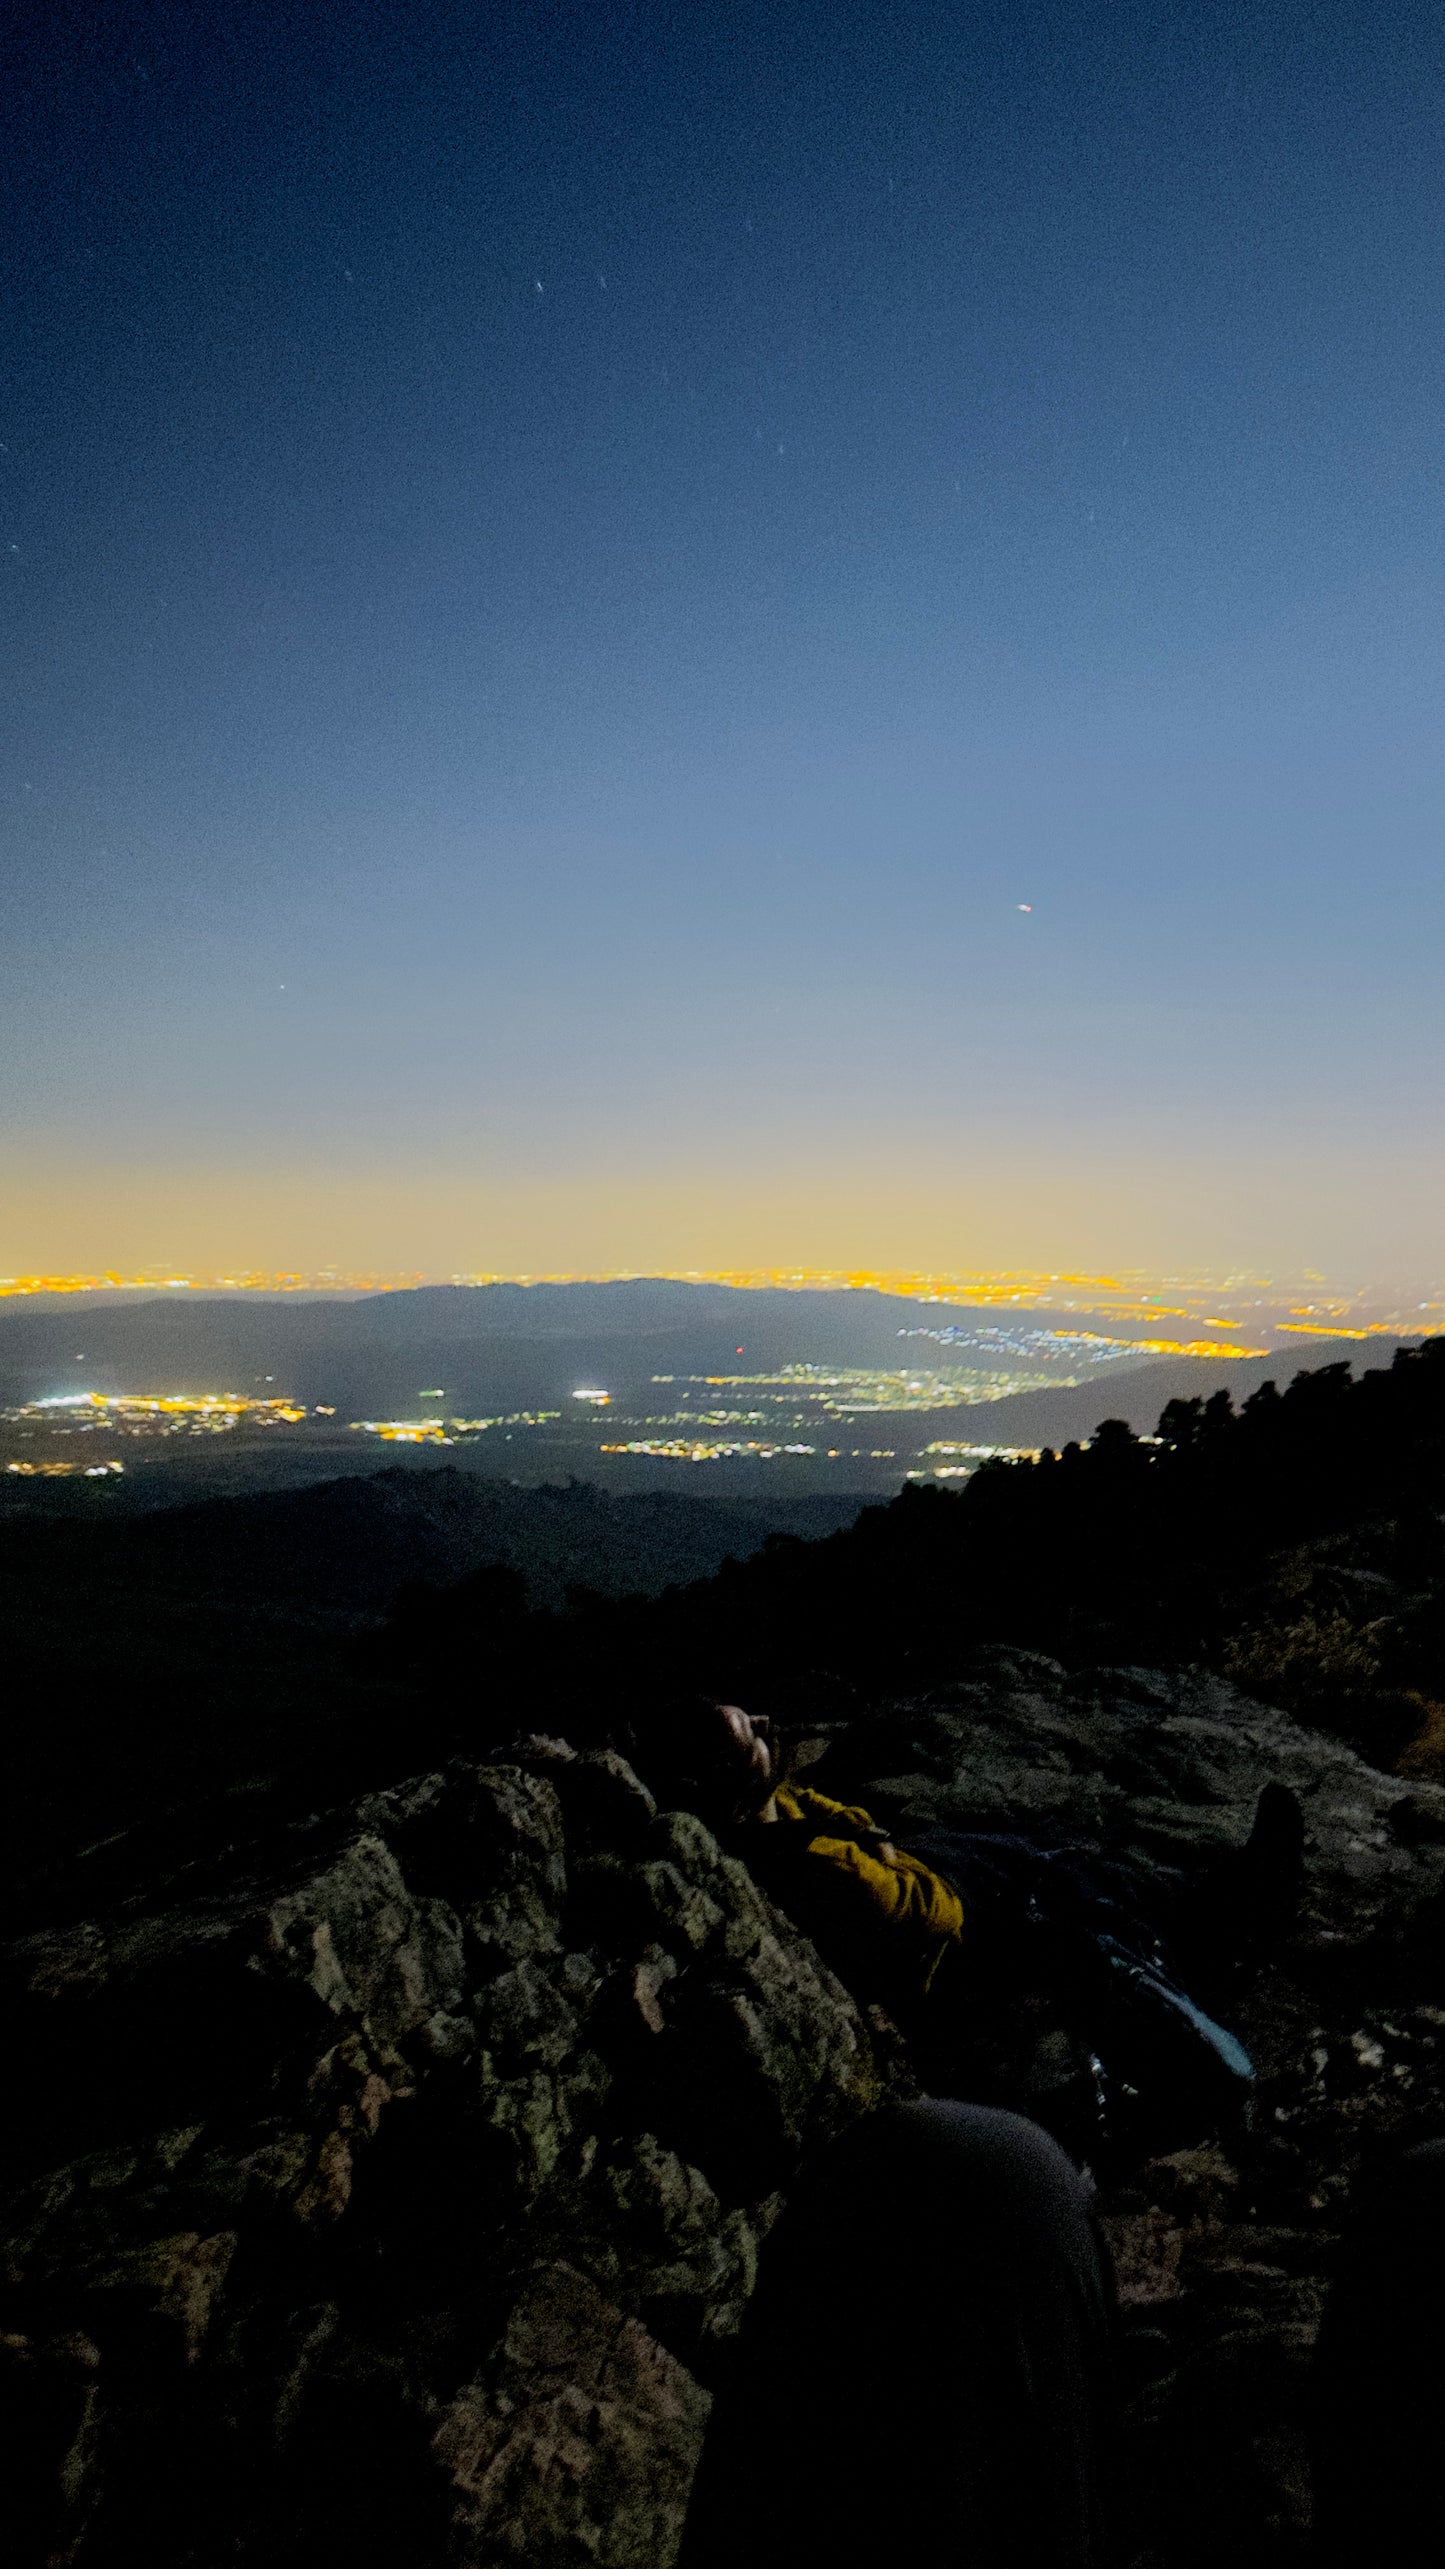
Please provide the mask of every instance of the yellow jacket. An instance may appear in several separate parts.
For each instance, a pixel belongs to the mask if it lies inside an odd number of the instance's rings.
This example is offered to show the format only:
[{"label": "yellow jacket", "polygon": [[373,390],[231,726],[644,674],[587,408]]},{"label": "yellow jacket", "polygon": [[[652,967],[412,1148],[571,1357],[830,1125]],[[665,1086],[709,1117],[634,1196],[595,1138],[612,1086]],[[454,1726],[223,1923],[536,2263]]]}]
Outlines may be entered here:
[{"label": "yellow jacket", "polygon": [[780,1825],[807,1832],[806,1853],[821,1867],[827,1867],[833,1896],[822,1901],[840,1928],[851,1929],[860,1950],[872,1944],[876,1960],[886,1963],[907,1950],[921,1965],[926,1989],[945,1951],[960,1938],[964,1912],[958,1894],[919,1859],[892,1847],[867,1810],[842,1804],[807,1788],[784,1786],[774,1799]]}]

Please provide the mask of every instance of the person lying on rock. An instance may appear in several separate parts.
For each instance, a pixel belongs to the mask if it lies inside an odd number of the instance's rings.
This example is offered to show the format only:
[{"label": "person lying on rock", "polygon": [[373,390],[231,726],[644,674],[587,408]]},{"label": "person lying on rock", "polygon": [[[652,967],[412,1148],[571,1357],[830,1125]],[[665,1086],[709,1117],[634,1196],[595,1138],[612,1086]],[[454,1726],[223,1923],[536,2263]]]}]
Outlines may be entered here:
[{"label": "person lying on rock", "polygon": [[867,1811],[796,1784],[770,1721],[729,1702],[696,1706],[691,1722],[690,1797],[860,1999],[882,2004],[908,2034],[918,2071],[933,2092],[1026,2106],[1080,2158],[1098,2166],[1102,2151],[1166,2149],[1226,2128],[1247,2110],[1254,2071],[1240,2042],[1190,1992],[1201,1988],[1211,2007],[1227,2002],[1290,1913],[1302,1870],[1303,1824],[1297,1800],[1280,1786],[1266,1786],[1248,1844],[1196,1879],[1174,1867],[1107,1859],[1089,1848],[1010,1832],[931,1828],[910,1848],[898,1845]]},{"label": "person lying on rock", "polygon": [[957,1891],[924,1861],[896,1846],[867,1810],[839,1802],[790,1780],[785,1757],[766,1716],[754,1717],[733,1703],[701,1708],[698,1762],[699,1798],[725,1838],[743,1833],[748,1867],[812,1935],[819,1948],[860,1995],[905,2005],[927,1994],[947,1953],[959,1945],[964,1923],[964,1905]]},{"label": "person lying on rock", "polygon": [[[1140,2554],[1150,2493],[1130,2490],[1120,2422],[1122,2336],[1114,2277],[1088,2170],[1034,2117],[944,2093],[865,2115],[808,2168],[766,2243],[735,2360],[719,2382],[683,2533],[678,2569],[789,2569],[814,2558],[834,2569],[869,2569],[897,2549],[971,2569],[1117,2569]],[[1445,2147],[1412,2153],[1361,2221],[1325,2324],[1315,2410],[1321,2569],[1351,2569],[1366,2556],[1413,2569],[1438,2556],[1433,2426],[1445,2384],[1445,2328],[1420,2366],[1408,2317],[1445,2307]],[[959,1894],[938,1870],[891,1841],[866,1811],[792,1785],[767,1723],[718,1704],[697,1720],[696,1803],[796,1915],[822,1890],[875,1956],[898,1934],[931,1992],[961,1953],[964,1977],[992,1967],[986,1934],[976,1956]],[[1214,1876],[1199,1915],[1229,1941],[1241,1932],[1220,1901],[1226,1889],[1250,1936],[1285,1902],[1301,1850],[1299,1805],[1275,1787],[1235,1868]],[[955,1860],[991,1862],[1006,1880],[1012,1857],[1080,1856],[995,1833],[957,1834]],[[1105,1866],[1094,1883],[1073,1865],[1064,1892],[1118,1924],[1131,1893]],[[1114,1946],[1140,1970],[1107,1922],[1096,1931],[1110,1973]]]}]

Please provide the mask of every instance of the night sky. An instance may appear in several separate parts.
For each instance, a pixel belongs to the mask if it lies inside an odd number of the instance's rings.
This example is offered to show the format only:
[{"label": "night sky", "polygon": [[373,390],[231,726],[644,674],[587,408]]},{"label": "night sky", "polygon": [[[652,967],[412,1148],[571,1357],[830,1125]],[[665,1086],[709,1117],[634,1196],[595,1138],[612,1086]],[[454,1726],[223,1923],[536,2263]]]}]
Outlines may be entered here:
[{"label": "night sky", "polygon": [[1308,1262],[1357,1279],[1445,1269],[1442,815],[1445,784],[1445,17],[1395,0],[950,5],[728,0],[727,5],[75,7],[59,4],[13,41],[0,97],[0,900],[0,1267],[367,1262],[435,1271],[655,1265]]}]

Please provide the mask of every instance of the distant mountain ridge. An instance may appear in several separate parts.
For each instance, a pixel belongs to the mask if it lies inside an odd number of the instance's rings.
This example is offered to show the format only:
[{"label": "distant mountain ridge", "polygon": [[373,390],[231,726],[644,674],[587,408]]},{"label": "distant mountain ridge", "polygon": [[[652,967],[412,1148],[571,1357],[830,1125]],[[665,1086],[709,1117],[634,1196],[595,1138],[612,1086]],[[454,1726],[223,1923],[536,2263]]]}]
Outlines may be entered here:
[{"label": "distant mountain ridge", "polygon": [[[0,1397],[39,1398],[38,1385],[137,1390],[161,1369],[169,1387],[247,1388],[271,1374],[299,1397],[327,1397],[314,1388],[328,1372],[376,1375],[378,1356],[402,1379],[440,1380],[449,1360],[459,1377],[555,1388],[582,1363],[610,1364],[639,1386],[655,1372],[731,1371],[737,1358],[764,1371],[795,1361],[863,1365],[970,1362],[965,1351],[927,1344],[928,1325],[1098,1327],[1097,1315],[918,1301],[865,1289],[774,1290],[685,1284],[664,1279],[567,1286],[430,1287],[349,1301],[298,1303],[167,1297],[110,1308],[28,1310],[0,1304]],[[1114,1324],[1114,1335],[1129,1337],[1131,1324]]]}]

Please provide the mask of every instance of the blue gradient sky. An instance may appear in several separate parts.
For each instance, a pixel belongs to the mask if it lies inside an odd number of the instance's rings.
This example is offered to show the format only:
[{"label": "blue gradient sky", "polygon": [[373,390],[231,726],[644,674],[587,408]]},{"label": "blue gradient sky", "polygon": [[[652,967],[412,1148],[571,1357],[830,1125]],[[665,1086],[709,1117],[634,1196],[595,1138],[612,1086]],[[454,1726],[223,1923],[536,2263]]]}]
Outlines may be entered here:
[{"label": "blue gradient sky", "polygon": [[3,92],[0,850],[0,1265],[371,1261],[432,1267],[1246,1259],[1364,1277],[1445,1268],[1441,1013],[1445,467],[1445,19],[1402,5],[916,5],[275,7],[64,9],[41,27]]}]

